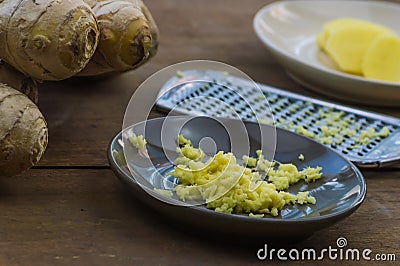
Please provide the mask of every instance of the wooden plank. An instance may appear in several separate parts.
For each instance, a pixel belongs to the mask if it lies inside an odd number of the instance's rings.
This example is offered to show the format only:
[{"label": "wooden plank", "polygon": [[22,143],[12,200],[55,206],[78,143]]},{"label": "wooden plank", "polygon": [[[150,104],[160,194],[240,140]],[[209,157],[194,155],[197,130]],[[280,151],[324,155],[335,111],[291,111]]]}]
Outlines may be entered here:
[{"label": "wooden plank", "polygon": [[[255,253],[265,243],[276,249],[281,247],[275,243],[245,242],[240,239],[218,239],[204,232],[189,234],[179,229],[179,224],[172,225],[156,212],[148,208],[123,189],[109,169],[33,169],[17,177],[0,180],[0,265],[155,265],[202,265],[209,264],[232,265],[249,265],[259,263]],[[209,0],[196,1],[178,0],[147,0],[146,2],[158,23],[161,33],[159,54],[147,64],[132,72],[109,78],[87,79],[77,78],[59,82],[47,82],[40,85],[40,106],[49,123],[50,144],[39,167],[107,167],[106,151],[109,140],[121,129],[124,110],[132,94],[140,83],[153,73],[171,64],[187,60],[206,59],[221,61],[237,67],[251,76],[254,80],[300,93],[321,97],[303,88],[288,78],[283,68],[279,66],[257,38],[252,28],[252,19],[257,10],[271,1]],[[285,248],[314,248],[319,250],[335,245],[338,237],[347,237],[349,248],[370,248],[375,253],[396,253],[398,261],[400,246],[400,206],[397,196],[400,189],[400,171],[364,171],[368,187],[365,201],[358,211],[338,224],[318,232],[310,238],[300,243],[295,243]],[[380,108],[375,110],[400,117],[400,109]],[[343,261],[327,261],[342,265]],[[151,116],[160,116],[156,111]]]},{"label": "wooden plank", "polygon": [[[348,248],[371,249],[375,253],[397,253],[398,259],[400,247],[400,204],[396,197],[400,188],[400,172],[366,172],[368,191],[365,201],[358,211],[346,219],[333,226],[318,232],[312,237],[300,243],[281,246],[267,241],[245,242],[241,239],[220,239],[201,231],[194,235],[181,230],[179,224],[171,225],[160,215],[126,192],[110,170],[43,170],[35,169],[13,178],[0,180],[0,265],[69,265],[73,264],[86,265],[209,265],[244,265],[258,263],[256,252],[266,243],[271,248],[313,248],[320,250],[329,246],[336,247],[336,238],[345,237],[348,241]],[[344,262],[335,261],[338,265]]]}]

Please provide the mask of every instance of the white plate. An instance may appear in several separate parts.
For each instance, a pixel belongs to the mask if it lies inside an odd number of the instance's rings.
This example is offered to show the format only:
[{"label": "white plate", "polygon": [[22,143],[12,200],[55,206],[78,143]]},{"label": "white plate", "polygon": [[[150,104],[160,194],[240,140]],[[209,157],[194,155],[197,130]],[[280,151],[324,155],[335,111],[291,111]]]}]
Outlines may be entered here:
[{"label": "white plate", "polygon": [[322,52],[318,48],[315,42],[315,37],[322,29],[324,23],[335,18],[346,17],[358,18],[385,25],[400,34],[400,5],[379,1],[331,1],[279,1],[266,6],[257,13],[254,19],[254,28],[257,35],[280,63],[285,67],[288,73],[294,80],[311,89],[334,98],[371,105],[392,106],[400,106],[400,83],[388,82],[383,82],[345,73],[338,70],[333,62]]}]

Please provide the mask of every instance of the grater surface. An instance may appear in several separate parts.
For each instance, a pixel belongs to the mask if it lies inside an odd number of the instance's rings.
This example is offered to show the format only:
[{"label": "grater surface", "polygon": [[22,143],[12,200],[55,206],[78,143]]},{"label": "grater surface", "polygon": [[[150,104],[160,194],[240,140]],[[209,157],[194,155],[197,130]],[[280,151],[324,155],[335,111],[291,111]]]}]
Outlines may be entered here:
[{"label": "grater surface", "polygon": [[[331,147],[359,166],[364,167],[379,167],[400,162],[400,119],[371,112],[356,109],[300,95],[257,83],[258,88],[248,81],[224,73],[213,71],[202,71],[191,70],[182,72],[165,83],[160,92],[157,102],[157,107],[162,111],[172,111],[184,114],[214,116],[232,118],[239,118],[249,121],[257,121],[256,114],[260,123],[274,123],[279,127],[299,133],[315,139],[321,143]],[[365,138],[366,133],[372,130],[376,132],[375,137]],[[332,130],[331,134],[325,135],[326,131]],[[260,113],[266,115],[260,120]],[[377,134],[386,130],[386,134]],[[260,95],[260,88],[265,97]],[[336,128],[335,123],[342,124]]]}]

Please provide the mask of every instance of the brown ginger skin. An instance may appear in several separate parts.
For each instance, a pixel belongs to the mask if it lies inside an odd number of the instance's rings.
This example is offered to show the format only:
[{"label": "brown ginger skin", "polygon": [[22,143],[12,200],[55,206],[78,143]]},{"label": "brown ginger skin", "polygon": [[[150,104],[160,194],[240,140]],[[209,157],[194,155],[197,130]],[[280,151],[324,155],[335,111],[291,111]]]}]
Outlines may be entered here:
[{"label": "brown ginger skin", "polygon": [[95,17],[89,6],[81,0],[43,0],[39,1],[25,0],[0,0],[0,58],[21,72],[37,80],[61,80],[73,76],[84,68],[92,56],[97,46],[99,32]]},{"label": "brown ginger skin", "polygon": [[152,45],[150,51],[150,57],[154,56],[156,53],[158,48],[159,34],[159,30],[151,13],[147,7],[142,0],[124,0],[130,2],[139,7],[146,18],[147,20],[152,37]]},{"label": "brown ginger skin", "polygon": [[36,105],[25,95],[18,91],[4,84],[0,84],[0,177],[8,177],[18,174],[34,165],[38,162],[47,146],[48,138],[48,132],[46,122],[43,116]]},{"label": "brown ginger skin", "polygon": [[124,0],[84,0],[92,9],[96,16],[100,30],[100,38],[98,47],[92,59],[82,72],[79,73],[80,76],[91,76],[113,72],[120,72],[130,70],[136,68],[146,62],[152,56],[156,53],[158,44],[158,29],[149,11],[142,1]]}]

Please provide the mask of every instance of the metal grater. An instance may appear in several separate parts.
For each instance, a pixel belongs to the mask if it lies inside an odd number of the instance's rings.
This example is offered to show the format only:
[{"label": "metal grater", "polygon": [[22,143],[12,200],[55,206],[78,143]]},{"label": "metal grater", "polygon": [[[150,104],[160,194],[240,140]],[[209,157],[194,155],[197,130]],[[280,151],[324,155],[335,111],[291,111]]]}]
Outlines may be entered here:
[{"label": "metal grater", "polygon": [[[326,122],[323,116],[330,113],[335,114],[342,111],[340,119],[352,121],[348,128],[357,134],[350,137],[339,132],[335,135],[335,139],[339,139],[343,141],[326,144],[324,140],[316,139],[322,143],[336,150],[360,167],[380,167],[394,164],[400,162],[400,119],[375,113],[360,110],[320,100],[289,92],[261,84],[257,84],[269,102],[269,106],[265,101],[260,99],[259,90],[249,81],[216,71],[200,71],[192,70],[182,72],[168,80],[161,89],[157,103],[157,107],[164,112],[173,110],[178,113],[196,115],[202,115],[235,118],[234,114],[225,106],[221,104],[221,101],[233,108],[242,120],[256,121],[256,115],[251,111],[250,105],[255,112],[261,112],[270,107],[277,126],[288,129],[287,125],[293,126],[289,130],[297,132],[299,125],[316,136],[321,134],[321,128]],[[387,137],[375,137],[366,145],[359,145],[360,132],[364,131],[371,127],[378,131],[385,127],[390,131]],[[246,97],[247,102],[240,96],[242,95]],[[193,82],[195,81],[209,81],[207,82]]]}]

